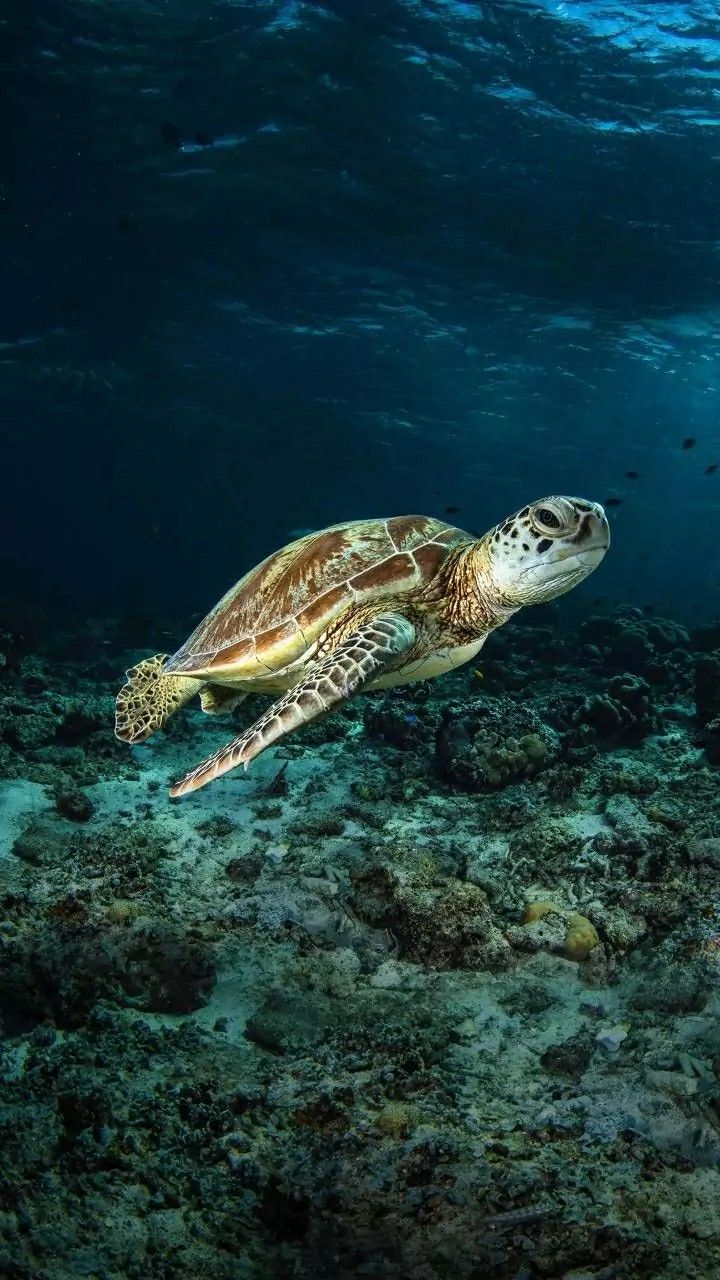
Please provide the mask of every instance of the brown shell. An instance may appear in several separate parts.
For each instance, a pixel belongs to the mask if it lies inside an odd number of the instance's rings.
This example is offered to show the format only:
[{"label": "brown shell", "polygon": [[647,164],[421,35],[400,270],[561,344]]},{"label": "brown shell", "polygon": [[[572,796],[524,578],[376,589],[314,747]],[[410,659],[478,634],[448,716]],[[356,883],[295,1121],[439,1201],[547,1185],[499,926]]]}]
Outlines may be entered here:
[{"label": "brown shell", "polygon": [[471,535],[430,517],[416,515],[380,520],[362,520],[337,525],[302,538],[277,551],[243,577],[211,611],[165,667],[168,672],[251,679],[280,670],[299,657],[347,606],[425,586],[434,576],[451,547],[471,540]]}]

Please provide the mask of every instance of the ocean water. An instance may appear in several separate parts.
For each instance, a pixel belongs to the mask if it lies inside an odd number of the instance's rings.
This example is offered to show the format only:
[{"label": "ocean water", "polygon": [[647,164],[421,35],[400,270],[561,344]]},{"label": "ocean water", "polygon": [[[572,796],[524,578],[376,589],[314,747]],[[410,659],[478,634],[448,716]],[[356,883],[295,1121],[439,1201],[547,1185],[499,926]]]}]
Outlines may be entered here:
[{"label": "ocean water", "polygon": [[[236,1280],[389,1277],[398,1280],[641,1280],[720,1276],[720,556],[720,134],[720,14],[715,3],[512,0],[6,0],[0,7],[0,1045],[0,1274],[14,1280]],[[394,599],[393,640],[418,663],[465,644],[436,678],[362,692],[282,737],[266,711],[290,684],[287,649],[244,651],[212,681],[196,652],[227,648],[304,609],[291,660],[323,635],[312,601],[343,581],[322,542],[294,585],[248,588],[208,634],[180,648],[233,583],[282,546],[329,526],[414,513],[461,530],[446,561],[441,525],[391,525],[396,540],[431,541],[441,598],[463,610],[462,630],[430,635],[413,599]],[[235,767],[174,798],[168,788],[238,737]],[[558,552],[589,546],[601,547],[586,579],[560,595]],[[392,555],[377,522],[353,563],[358,573]],[[456,552],[501,529],[461,578],[442,579]],[[325,651],[352,637],[350,595],[333,616]],[[234,682],[247,699],[202,715]],[[140,664],[180,651],[171,675]]]}]

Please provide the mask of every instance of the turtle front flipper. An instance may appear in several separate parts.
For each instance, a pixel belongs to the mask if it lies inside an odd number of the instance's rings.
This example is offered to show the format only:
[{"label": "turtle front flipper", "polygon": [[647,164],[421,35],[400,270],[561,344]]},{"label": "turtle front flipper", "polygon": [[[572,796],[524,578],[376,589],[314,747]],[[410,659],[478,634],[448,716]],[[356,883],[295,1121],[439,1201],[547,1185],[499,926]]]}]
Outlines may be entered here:
[{"label": "turtle front flipper", "polygon": [[203,688],[206,682],[186,676],[165,675],[163,671],[168,655],[158,654],[141,662],[126,672],[126,683],[120,691],[116,700],[115,733],[120,740],[130,743],[141,743],[165,723],[172,713],[181,707]]},{"label": "turtle front flipper", "polygon": [[350,698],[358,689],[387,668],[415,642],[415,630],[411,622],[401,614],[387,613],[372,618],[344,638],[334,650],[309,669],[308,674],[241,735],[191,771],[171,787],[170,796],[177,797],[198,789],[241,764],[246,767],[251,760],[284,735],[327,712],[337,704]]}]

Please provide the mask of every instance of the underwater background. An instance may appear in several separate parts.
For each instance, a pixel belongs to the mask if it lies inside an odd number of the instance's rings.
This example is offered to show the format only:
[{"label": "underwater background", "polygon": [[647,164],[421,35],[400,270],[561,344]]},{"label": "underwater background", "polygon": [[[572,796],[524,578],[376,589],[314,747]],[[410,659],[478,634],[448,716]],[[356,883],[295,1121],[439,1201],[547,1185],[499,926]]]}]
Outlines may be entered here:
[{"label": "underwater background", "polygon": [[[720,414],[720,16],[716,3],[397,0],[3,0],[0,18],[0,1274],[12,1280],[256,1280],[262,1277],[600,1280],[720,1276]],[[298,534],[343,520],[423,512],[480,534],[533,499],[564,492],[605,503],[614,541],[598,573],[568,597],[513,619],[466,668],[434,681],[358,698],[200,792],[172,801],[166,787],[258,717],[268,702],[255,694],[225,718],[186,708],[143,747],[113,737],[113,703],[126,669],[156,651],[172,653],[234,580]]]}]

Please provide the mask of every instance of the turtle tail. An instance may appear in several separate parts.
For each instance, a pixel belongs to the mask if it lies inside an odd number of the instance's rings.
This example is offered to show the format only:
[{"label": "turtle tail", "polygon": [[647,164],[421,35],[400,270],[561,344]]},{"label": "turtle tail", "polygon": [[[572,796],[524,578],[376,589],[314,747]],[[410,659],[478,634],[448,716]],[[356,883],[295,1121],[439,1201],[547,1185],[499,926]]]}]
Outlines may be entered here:
[{"label": "turtle tail", "polygon": [[126,683],[120,691],[116,701],[115,734],[120,740],[130,743],[141,743],[165,723],[171,715],[204,687],[205,681],[185,676],[167,675],[163,672],[168,655],[158,654],[141,662],[126,672]]}]

